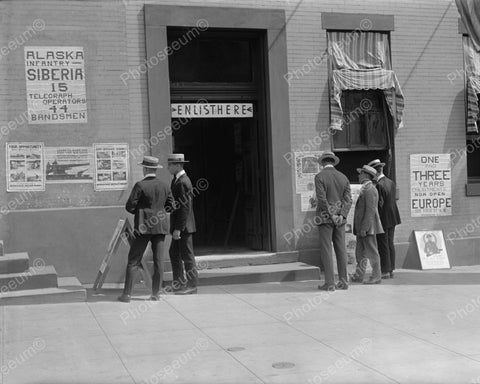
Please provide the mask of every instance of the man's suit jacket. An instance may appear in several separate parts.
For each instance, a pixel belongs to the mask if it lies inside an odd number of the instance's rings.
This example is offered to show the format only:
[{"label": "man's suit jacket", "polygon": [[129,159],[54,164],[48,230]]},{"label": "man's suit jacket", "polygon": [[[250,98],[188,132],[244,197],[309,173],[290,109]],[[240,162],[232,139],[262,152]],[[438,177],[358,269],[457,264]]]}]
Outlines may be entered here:
[{"label": "man's suit jacket", "polygon": [[175,203],[175,208],[170,216],[170,231],[172,234],[174,230],[178,230],[182,232],[191,233],[196,232],[196,228],[193,207],[193,189],[192,184],[189,178],[186,174],[182,174],[178,180],[172,180],[171,187],[172,192]]},{"label": "man's suit jacket", "polygon": [[126,205],[126,210],[130,213],[134,214],[134,227],[135,233],[146,234],[168,234],[169,226],[167,212],[172,210],[174,205],[173,197],[169,185],[155,177],[150,176],[143,179],[135,184]]},{"label": "man's suit jacket", "polygon": [[396,186],[394,182],[390,179],[384,176],[377,182],[376,187],[378,191],[379,195],[379,213],[381,222],[384,229],[388,229],[393,227],[401,223],[398,207],[396,201]]},{"label": "man's suit jacket", "polygon": [[325,167],[322,171],[315,176],[315,183],[317,203],[315,224],[333,224],[332,215],[341,215],[346,218],[351,207],[352,203],[350,184],[346,176],[333,167]]},{"label": "man's suit jacket", "polygon": [[354,214],[354,224],[353,231],[354,235],[360,235],[360,231],[365,231],[369,235],[379,234],[384,232],[380,219],[378,211],[378,192],[372,182],[369,182],[362,185],[362,188],[356,203]]}]

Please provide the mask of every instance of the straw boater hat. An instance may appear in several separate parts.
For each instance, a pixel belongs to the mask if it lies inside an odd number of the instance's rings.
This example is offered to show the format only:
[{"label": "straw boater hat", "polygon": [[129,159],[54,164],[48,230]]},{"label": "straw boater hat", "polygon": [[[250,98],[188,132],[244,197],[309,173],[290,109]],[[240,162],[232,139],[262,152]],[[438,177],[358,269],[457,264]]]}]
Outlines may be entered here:
[{"label": "straw boater hat", "polygon": [[364,173],[368,174],[375,178],[377,175],[377,171],[372,167],[368,165],[365,165],[361,168],[357,168],[357,171],[359,174],[363,172]]},{"label": "straw boater hat", "polygon": [[146,168],[150,168],[154,169],[163,168],[160,164],[159,166],[159,159],[155,157],[151,156],[144,156],[144,158],[142,162],[137,164],[141,165]]},{"label": "straw boater hat", "polygon": [[382,162],[378,159],[374,159],[376,160],[372,160],[369,164],[368,162],[368,166],[370,166],[374,168],[380,167],[384,167],[385,165],[386,164]]},{"label": "straw boater hat", "polygon": [[189,161],[184,159],[184,154],[178,153],[174,154],[172,154],[168,155],[167,163],[188,163]]},{"label": "straw boater hat", "polygon": [[340,161],[340,160],[334,153],[330,152],[325,152],[318,158],[318,162],[321,163],[325,159],[332,159],[334,162],[334,166],[338,164]]}]

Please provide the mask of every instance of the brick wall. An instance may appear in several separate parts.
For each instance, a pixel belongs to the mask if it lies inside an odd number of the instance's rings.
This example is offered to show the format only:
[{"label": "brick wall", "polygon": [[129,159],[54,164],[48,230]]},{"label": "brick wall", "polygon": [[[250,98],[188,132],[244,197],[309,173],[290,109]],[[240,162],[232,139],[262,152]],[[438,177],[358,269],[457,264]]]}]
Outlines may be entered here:
[{"label": "brick wall", "polygon": [[[326,32],[321,27],[321,12],[394,14],[396,30],[391,32],[392,63],[403,89],[406,104],[404,126],[396,135],[397,180],[400,193],[399,203],[403,224],[397,228],[397,243],[409,242],[412,229],[443,229],[445,233],[464,227],[480,215],[480,197],[465,197],[466,169],[465,156],[453,167],[453,217],[414,219],[410,217],[409,198],[409,153],[443,153],[465,150],[465,136],[462,44],[457,28],[458,13],[454,2],[444,0],[402,1],[345,0],[341,2],[317,0],[291,1],[225,0],[221,1],[197,0],[160,1],[152,0],[150,4],[188,5],[284,9],[286,13],[289,71],[295,71],[322,54],[326,47]],[[45,20],[46,28],[26,44],[37,45],[79,45],[85,48],[89,123],[85,124],[23,125],[8,137],[9,141],[44,141],[46,145],[88,145],[100,141],[127,142],[140,154],[149,138],[147,75],[142,71],[137,75],[130,75],[125,84],[121,77],[126,71],[139,70],[146,57],[145,49],[144,0],[104,1],[10,1],[1,3],[0,43],[2,47],[29,27],[38,18]],[[303,67],[306,75],[291,79],[289,88],[292,150],[309,149],[329,149],[331,144],[326,140],[317,148],[308,144],[328,127],[327,65],[325,60],[320,65]],[[0,59],[0,105],[2,126],[26,109],[23,46]],[[90,186],[65,185],[61,187],[47,186],[47,192],[29,201],[26,208],[97,206],[122,206],[127,197],[125,193],[94,193]],[[299,195],[293,195],[295,226],[300,227],[311,215],[300,212]],[[298,246],[309,249],[316,246],[316,234],[312,232],[304,237]],[[0,189],[5,190],[5,157],[0,155]],[[9,227],[8,219],[1,217],[0,224],[2,236]],[[140,178],[140,169],[132,165],[131,181]],[[0,197],[0,206],[15,195],[2,193]],[[475,228],[468,236],[479,237],[480,228]],[[446,75],[457,71],[457,77],[452,82]],[[102,235],[108,238],[109,229]],[[162,177],[168,177],[165,170]]]}]

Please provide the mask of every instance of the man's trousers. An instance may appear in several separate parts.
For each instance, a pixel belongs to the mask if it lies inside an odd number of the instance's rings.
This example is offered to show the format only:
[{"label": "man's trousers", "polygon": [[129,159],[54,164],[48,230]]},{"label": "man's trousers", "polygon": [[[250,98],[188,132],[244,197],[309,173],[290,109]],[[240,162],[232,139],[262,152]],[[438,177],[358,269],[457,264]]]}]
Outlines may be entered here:
[{"label": "man's trousers", "polygon": [[152,278],[152,294],[156,296],[159,292],[163,281],[163,273],[164,269],[163,264],[163,255],[165,234],[140,234],[133,238],[128,256],[128,261],[127,266],[124,290],[124,294],[131,295],[136,275],[141,266],[142,258],[149,241],[151,242],[153,256],[154,272]]},{"label": "man's trousers", "polygon": [[345,240],[345,225],[337,227],[334,224],[320,224],[318,228],[320,240],[320,256],[325,272],[325,284],[330,286],[335,284],[334,275],[332,249],[332,242],[335,250],[338,272],[339,281],[347,282],[347,256]]},{"label": "man's trousers", "polygon": [[368,235],[364,237],[356,236],[356,250],[355,250],[357,265],[355,274],[358,278],[363,279],[367,265],[367,260],[369,261],[372,268],[371,280],[377,280],[381,279],[380,262],[380,258],[377,247],[376,235]]},{"label": "man's trousers", "polygon": [[382,273],[387,273],[392,272],[395,268],[395,253],[394,240],[395,226],[387,229],[384,228],[385,233],[376,235],[378,246],[378,250],[380,255],[381,269]]},{"label": "man's trousers", "polygon": [[[198,282],[198,275],[193,248],[193,242],[192,233],[181,232],[179,240],[172,240],[169,251],[172,268],[173,278],[173,282],[180,282],[187,285],[188,287],[193,288],[197,286]],[[186,275],[186,281],[184,277],[184,268]]]}]

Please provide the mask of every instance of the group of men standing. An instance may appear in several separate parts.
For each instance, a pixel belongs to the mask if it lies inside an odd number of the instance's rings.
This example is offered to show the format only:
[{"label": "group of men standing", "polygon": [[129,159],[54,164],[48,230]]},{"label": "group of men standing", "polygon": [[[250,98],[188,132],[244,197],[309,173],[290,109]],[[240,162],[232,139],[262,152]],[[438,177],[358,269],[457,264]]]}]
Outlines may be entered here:
[{"label": "group of men standing", "polygon": [[[320,255],[325,275],[325,283],[317,288],[323,290],[348,289],[349,280],[353,282],[362,282],[366,284],[378,284],[384,279],[394,277],[395,261],[394,234],[396,225],[401,223],[398,208],[396,202],[396,188],[395,183],[384,175],[383,169],[386,164],[377,159],[357,169],[358,177],[361,188],[355,208],[354,215],[353,233],[356,237],[356,248],[355,252],[357,265],[355,273],[349,277],[347,273],[347,256],[345,238],[345,225],[352,203],[350,183],[347,177],[334,167],[341,161],[333,152],[325,152],[319,159],[322,169],[315,177],[315,185],[317,202],[316,215],[320,239]],[[332,241],[337,262],[338,272],[338,280],[335,284],[332,251]],[[364,281],[364,274],[369,260],[373,272],[368,279]]]},{"label": "group of men standing", "polygon": [[[157,177],[157,170],[163,168],[159,163],[159,159],[151,156],[145,156],[142,163],[144,178],[135,184],[126,205],[126,210],[134,215],[134,229],[127,264],[124,290],[118,301],[129,302],[137,273],[142,267],[142,260],[146,247],[150,241],[153,254],[154,272],[152,278],[152,291],[151,300],[158,301],[163,282],[163,253],[165,236],[170,232],[172,239],[169,252],[173,275],[172,290],[177,294],[193,294],[197,292],[198,273],[196,267],[192,236],[196,231],[195,220],[193,210],[193,186],[184,169],[184,164],[188,163],[183,154],[170,154],[168,158],[168,170],[173,177],[170,186]],[[168,216],[170,212],[170,223],[168,223]]]}]

